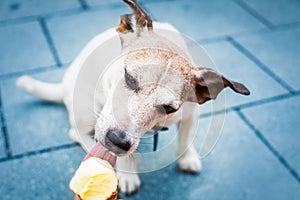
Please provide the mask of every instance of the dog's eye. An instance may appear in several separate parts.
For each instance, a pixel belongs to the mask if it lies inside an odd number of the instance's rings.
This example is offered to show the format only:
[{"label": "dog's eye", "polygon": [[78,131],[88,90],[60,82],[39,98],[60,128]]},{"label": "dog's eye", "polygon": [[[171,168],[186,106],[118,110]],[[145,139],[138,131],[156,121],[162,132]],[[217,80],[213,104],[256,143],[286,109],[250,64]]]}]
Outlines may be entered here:
[{"label": "dog's eye", "polygon": [[139,89],[139,88],[137,80],[127,72],[127,70],[125,67],[125,80],[126,84],[130,89],[135,91],[136,93]]},{"label": "dog's eye", "polygon": [[162,106],[166,114],[170,114],[176,112],[177,110],[171,106],[169,105],[164,105]]}]

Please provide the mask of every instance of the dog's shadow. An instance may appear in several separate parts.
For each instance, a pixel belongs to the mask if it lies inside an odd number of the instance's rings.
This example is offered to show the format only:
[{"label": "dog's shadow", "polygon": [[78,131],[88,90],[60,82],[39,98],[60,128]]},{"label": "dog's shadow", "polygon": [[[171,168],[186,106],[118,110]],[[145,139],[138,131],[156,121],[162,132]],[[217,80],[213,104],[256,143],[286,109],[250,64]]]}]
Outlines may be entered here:
[{"label": "dog's shadow", "polygon": [[[195,188],[200,187],[204,182],[201,174],[191,174],[182,172],[178,167],[176,162],[175,162],[164,168],[152,172],[142,173],[140,175],[142,182],[142,184],[139,192],[131,196],[126,196],[120,193],[120,198],[125,199],[123,200],[153,199],[192,199],[188,196],[194,192]],[[197,200],[197,197],[193,198]]]}]

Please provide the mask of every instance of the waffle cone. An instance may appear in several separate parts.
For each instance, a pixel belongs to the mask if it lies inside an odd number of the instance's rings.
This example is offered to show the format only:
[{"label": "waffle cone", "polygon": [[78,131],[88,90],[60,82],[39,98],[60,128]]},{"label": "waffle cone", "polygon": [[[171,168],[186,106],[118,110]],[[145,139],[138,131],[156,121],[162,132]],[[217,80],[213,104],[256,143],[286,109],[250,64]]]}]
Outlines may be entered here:
[{"label": "waffle cone", "polygon": [[118,184],[116,188],[116,190],[111,194],[112,195],[105,200],[117,200],[118,196]]}]

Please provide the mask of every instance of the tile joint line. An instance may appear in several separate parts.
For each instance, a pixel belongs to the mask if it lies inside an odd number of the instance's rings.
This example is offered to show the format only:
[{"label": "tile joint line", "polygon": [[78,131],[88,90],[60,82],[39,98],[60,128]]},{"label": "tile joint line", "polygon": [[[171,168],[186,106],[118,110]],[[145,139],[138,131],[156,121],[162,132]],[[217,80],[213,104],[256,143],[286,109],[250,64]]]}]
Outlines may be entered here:
[{"label": "tile joint line", "polygon": [[56,48],[50,33],[49,29],[48,29],[46,21],[44,17],[38,17],[38,21],[41,27],[43,33],[45,37],[51,52],[57,66],[60,67],[62,66],[61,60],[60,59]]},{"label": "tile joint line", "polygon": [[90,7],[86,1],[87,0],[78,0],[79,3],[83,10],[87,10],[91,8]]},{"label": "tile joint line", "polygon": [[249,108],[266,104],[279,101],[297,96],[299,96],[300,95],[300,91],[296,91],[295,93],[288,93],[263,99],[258,100],[247,103],[242,104],[235,106],[230,107],[212,112],[206,112],[202,114],[201,114],[197,117],[204,118],[209,117],[215,115],[222,114],[226,112],[229,112],[227,113],[237,110],[235,109],[241,110]]},{"label": "tile joint line", "polygon": [[276,149],[267,139],[249,120],[240,110],[241,109],[236,108],[235,110],[238,115],[244,122],[254,133],[257,137],[268,149],[289,172],[297,181],[300,185],[300,178],[299,174],[295,171],[287,161]]},{"label": "tile joint line", "polygon": [[287,83],[283,80],[266,65],[262,62],[255,56],[246,48],[233,38],[229,36],[228,38],[227,36],[227,41],[238,50],[243,54],[250,60],[256,64],[256,66],[257,66],[267,74],[274,80],[278,83],[284,88],[292,94],[296,93],[295,92],[295,90]]},{"label": "tile joint line", "polygon": [[22,153],[20,154],[13,155],[12,157],[6,158],[0,158],[0,163],[3,162],[5,162],[13,160],[21,159],[23,158],[41,154],[54,152],[57,151],[66,149],[73,148],[77,146],[78,146],[78,144],[74,142],[72,143],[70,143],[57,146],[45,148],[44,149],[36,150],[31,151]]},{"label": "tile joint line", "polygon": [[2,124],[1,128],[4,139],[5,150],[7,158],[11,158],[12,157],[12,153],[9,140],[9,135],[7,131],[6,122],[4,114],[3,102],[2,95],[2,88],[0,88],[0,116],[1,120],[0,118]]},{"label": "tile joint line", "polygon": [[268,20],[263,16],[256,11],[255,9],[250,6],[245,2],[242,0],[233,0],[234,3],[235,1],[235,3],[249,14],[259,21],[260,22],[266,26],[267,26],[268,29],[273,30],[275,26],[273,23]]}]

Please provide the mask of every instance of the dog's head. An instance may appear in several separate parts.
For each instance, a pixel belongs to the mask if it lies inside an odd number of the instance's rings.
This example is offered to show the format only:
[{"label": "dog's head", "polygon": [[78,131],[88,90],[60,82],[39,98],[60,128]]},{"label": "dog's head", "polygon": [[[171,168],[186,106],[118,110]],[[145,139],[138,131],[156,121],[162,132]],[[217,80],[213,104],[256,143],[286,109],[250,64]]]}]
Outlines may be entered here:
[{"label": "dog's head", "polygon": [[[132,7],[134,11],[134,15],[125,15],[121,16],[121,23],[117,28],[123,48],[124,56],[119,63],[121,69],[121,78],[116,85],[111,85],[107,94],[107,98],[104,106],[98,117],[95,129],[95,137],[99,141],[108,149],[117,155],[126,155],[133,152],[138,146],[140,137],[148,130],[152,128],[157,124],[173,116],[181,107],[184,102],[193,102],[201,104],[212,99],[215,99],[224,88],[228,87],[240,94],[249,95],[249,91],[244,85],[230,80],[209,68],[202,68],[194,67],[188,57],[176,47],[160,37],[156,35],[153,31],[151,18],[132,0],[123,0]],[[135,27],[132,26],[132,17],[135,17]]]}]

